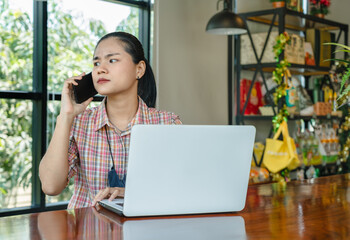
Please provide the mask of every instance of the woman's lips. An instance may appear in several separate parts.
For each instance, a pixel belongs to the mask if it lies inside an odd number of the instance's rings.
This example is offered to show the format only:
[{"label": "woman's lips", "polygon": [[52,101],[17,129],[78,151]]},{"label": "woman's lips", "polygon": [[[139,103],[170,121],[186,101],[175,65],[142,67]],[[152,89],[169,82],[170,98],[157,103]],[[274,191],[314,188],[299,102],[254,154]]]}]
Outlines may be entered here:
[{"label": "woman's lips", "polygon": [[110,81],[110,80],[102,78],[98,79],[97,83],[100,84],[106,83]]}]

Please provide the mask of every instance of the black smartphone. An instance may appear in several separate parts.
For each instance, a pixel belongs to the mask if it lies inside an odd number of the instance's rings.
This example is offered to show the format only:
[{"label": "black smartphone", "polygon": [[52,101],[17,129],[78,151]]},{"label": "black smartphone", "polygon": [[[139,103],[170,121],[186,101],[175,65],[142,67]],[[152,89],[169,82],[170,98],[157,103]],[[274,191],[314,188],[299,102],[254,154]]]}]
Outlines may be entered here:
[{"label": "black smartphone", "polygon": [[93,84],[92,76],[91,72],[83,76],[81,80],[77,80],[78,85],[73,85],[73,89],[75,101],[79,104],[83,102],[97,94],[97,92]]}]

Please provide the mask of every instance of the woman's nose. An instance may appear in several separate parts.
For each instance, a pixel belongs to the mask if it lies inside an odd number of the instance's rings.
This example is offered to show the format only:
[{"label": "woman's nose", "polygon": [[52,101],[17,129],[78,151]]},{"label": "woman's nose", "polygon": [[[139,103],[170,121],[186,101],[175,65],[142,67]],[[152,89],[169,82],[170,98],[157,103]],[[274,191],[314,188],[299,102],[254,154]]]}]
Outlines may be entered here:
[{"label": "woman's nose", "polygon": [[97,73],[99,74],[103,73],[107,73],[108,71],[106,67],[105,68],[104,64],[101,63],[98,67],[97,69]]}]

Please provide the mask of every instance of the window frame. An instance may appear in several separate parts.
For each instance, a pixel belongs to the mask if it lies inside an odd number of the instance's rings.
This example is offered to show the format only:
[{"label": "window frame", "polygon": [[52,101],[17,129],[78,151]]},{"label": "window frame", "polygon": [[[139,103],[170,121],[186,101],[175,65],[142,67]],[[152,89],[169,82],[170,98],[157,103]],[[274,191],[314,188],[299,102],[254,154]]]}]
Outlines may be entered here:
[{"label": "window frame", "polygon": [[[67,202],[50,203],[46,203],[46,196],[42,191],[39,176],[39,166],[41,159],[45,153],[47,148],[46,144],[47,118],[48,109],[47,106],[49,100],[61,100],[61,93],[48,93],[47,87],[48,83],[47,70],[47,61],[48,57],[47,48],[47,23],[48,17],[47,4],[47,0],[33,0],[33,27],[34,31],[33,48],[33,91],[0,91],[0,98],[4,99],[31,100],[33,104],[32,120],[32,200],[31,205],[27,207],[23,207],[4,209],[0,209],[0,217],[54,210],[61,210],[67,208]],[[104,0],[113,3],[126,5],[140,9],[139,23],[139,34],[138,38],[144,47],[145,56],[148,60],[150,56],[150,36],[151,14],[151,0],[145,0],[141,1],[133,0]],[[101,101],[102,97],[96,96],[93,101]]]}]

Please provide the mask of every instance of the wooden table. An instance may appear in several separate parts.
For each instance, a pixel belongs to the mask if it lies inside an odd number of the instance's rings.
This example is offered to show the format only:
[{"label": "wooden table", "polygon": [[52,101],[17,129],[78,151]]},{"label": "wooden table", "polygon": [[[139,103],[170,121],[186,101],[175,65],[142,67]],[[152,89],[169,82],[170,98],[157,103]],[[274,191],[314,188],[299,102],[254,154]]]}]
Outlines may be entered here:
[{"label": "wooden table", "polygon": [[226,239],[350,239],[350,174],[345,174],[287,183],[275,183],[249,186],[246,207],[242,212],[225,214],[214,214],[187,216],[159,217],[139,218],[123,218],[104,209],[87,208],[47,212],[0,218],[0,239],[68,239],[72,238],[83,239],[211,239]]}]

